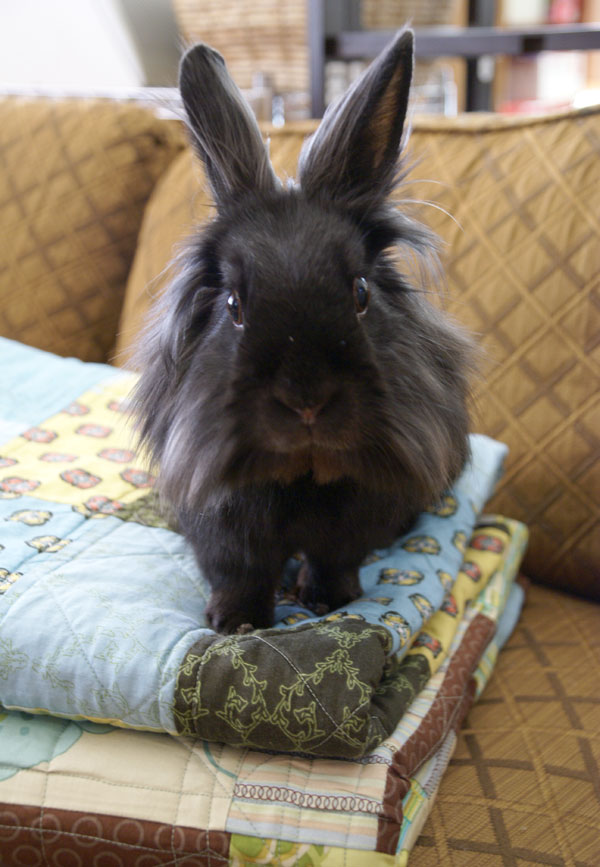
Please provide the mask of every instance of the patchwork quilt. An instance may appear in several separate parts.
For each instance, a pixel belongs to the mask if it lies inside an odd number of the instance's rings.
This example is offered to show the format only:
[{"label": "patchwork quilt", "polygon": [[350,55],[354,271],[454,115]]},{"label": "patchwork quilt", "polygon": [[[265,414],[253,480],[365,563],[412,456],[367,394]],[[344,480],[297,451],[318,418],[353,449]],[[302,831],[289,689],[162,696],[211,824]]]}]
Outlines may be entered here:
[{"label": "patchwork quilt", "polygon": [[37,853],[31,863],[52,863],[51,855],[66,849],[86,864],[108,852],[117,864],[363,864],[366,850],[372,864],[405,864],[453,749],[458,727],[490,675],[497,653],[518,619],[523,594],[515,578],[528,539],[525,526],[508,518],[482,513],[502,469],[506,447],[483,436],[472,436],[472,459],[455,486],[389,549],[373,552],[360,572],[364,595],[343,610],[317,617],[289,594],[300,561],[291,559],[283,576],[275,628],[239,636],[221,637],[205,627],[202,612],[209,592],[189,547],[162,517],[153,494],[154,478],[136,449],[126,410],[132,374],[58,357],[0,339],[0,360],[4,383],[0,399],[0,851],[3,865],[24,863],[23,852]]}]

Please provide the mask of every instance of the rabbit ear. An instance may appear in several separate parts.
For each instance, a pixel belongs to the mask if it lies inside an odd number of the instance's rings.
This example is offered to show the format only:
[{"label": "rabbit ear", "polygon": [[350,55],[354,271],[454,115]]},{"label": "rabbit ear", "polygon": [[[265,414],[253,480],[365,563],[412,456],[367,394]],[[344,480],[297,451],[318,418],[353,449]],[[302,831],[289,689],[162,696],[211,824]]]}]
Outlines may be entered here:
[{"label": "rabbit ear", "polygon": [[235,196],[252,191],[271,192],[279,186],[268,157],[267,150],[252,110],[229,74],[222,56],[208,45],[198,44],[187,51],[180,64],[179,87],[193,137],[193,144],[205,167],[217,206],[221,206]]},{"label": "rabbit ear", "polygon": [[392,190],[396,179],[397,166],[407,108],[413,65],[413,32],[404,29],[370,66],[341,99],[327,110],[317,131],[304,145],[299,158],[298,171],[300,184],[308,197],[327,196],[346,205],[363,209],[378,206]]}]

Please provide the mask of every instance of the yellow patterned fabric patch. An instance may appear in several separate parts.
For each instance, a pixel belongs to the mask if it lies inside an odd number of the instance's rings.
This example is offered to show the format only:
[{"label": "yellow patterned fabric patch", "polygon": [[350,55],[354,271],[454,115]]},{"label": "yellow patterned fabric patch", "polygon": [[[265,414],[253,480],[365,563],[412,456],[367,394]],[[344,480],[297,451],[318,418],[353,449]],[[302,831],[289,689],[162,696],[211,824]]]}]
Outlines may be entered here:
[{"label": "yellow patterned fabric patch", "polygon": [[231,834],[229,867],[250,867],[255,864],[264,867],[365,867],[365,859],[368,859],[369,867],[398,867],[398,860],[392,855],[369,851],[292,842],[281,840]]},{"label": "yellow patterned fabric patch", "polygon": [[4,496],[28,493],[40,499],[73,505],[86,516],[111,514],[148,493],[155,481],[144,460],[135,450],[135,435],[128,417],[127,397],[135,381],[134,375],[119,378],[89,391],[38,426],[31,427],[2,447],[2,460],[6,469],[0,487]]},{"label": "yellow patterned fabric patch", "polygon": [[408,655],[423,654],[428,658],[432,676],[437,671],[444,660],[468,605],[470,605],[488,585],[493,576],[503,562],[505,549],[510,538],[510,529],[501,517],[495,522],[479,522],[476,526],[465,553],[465,557],[454,584],[448,591],[440,609],[431,616],[417,636]]}]

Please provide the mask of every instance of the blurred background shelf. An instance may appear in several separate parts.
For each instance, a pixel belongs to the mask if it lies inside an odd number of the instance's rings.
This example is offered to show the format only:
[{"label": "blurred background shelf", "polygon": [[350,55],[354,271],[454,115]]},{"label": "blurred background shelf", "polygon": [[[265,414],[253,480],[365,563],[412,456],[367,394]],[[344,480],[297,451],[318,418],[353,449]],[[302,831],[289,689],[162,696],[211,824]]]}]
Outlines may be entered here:
[{"label": "blurred background shelf", "polygon": [[[558,23],[539,23],[536,18],[545,21],[552,16],[553,3],[523,0],[516,6],[510,3],[500,4],[484,0],[474,2],[449,4],[453,8],[442,10],[440,16],[468,22],[465,26],[452,25],[415,27],[416,59],[462,58],[465,63],[463,109],[491,111],[499,107],[517,109],[519,101],[532,106],[539,94],[534,92],[537,82],[531,80],[528,95],[515,99],[499,94],[495,73],[499,67],[504,83],[510,85],[510,65],[502,67],[502,60],[508,58],[528,58],[548,52],[600,52],[600,23],[569,22],[569,11],[564,12],[565,21]],[[326,6],[322,0],[309,0],[308,20],[311,80],[311,115],[320,117],[329,99],[326,84],[327,67],[338,62],[349,64],[372,59],[392,38],[398,26],[409,17],[406,3],[388,4],[387,17],[392,26],[388,29],[342,29],[334,33],[327,29]],[[600,4],[570,4],[570,17],[581,18],[588,5],[590,18],[600,18]],[[562,63],[555,57],[546,62],[546,67],[560,67],[564,71],[570,72],[585,67],[586,57]],[[517,25],[514,18],[528,20],[533,23]],[[353,17],[350,8],[346,3],[347,19]],[[532,80],[531,64],[527,64]],[[517,71],[525,66],[517,63]]]},{"label": "blurred background shelf", "polygon": [[[132,88],[163,88],[176,86],[179,59],[186,44],[204,40],[222,53],[234,78],[249,99],[259,119],[277,124],[323,114],[324,107],[339,96],[401,26],[409,22],[416,32],[415,111],[451,114],[464,110],[538,113],[600,102],[600,0],[76,0],[21,0],[13,3],[0,3],[0,92],[107,91]],[[172,105],[178,98],[166,95]]]}]

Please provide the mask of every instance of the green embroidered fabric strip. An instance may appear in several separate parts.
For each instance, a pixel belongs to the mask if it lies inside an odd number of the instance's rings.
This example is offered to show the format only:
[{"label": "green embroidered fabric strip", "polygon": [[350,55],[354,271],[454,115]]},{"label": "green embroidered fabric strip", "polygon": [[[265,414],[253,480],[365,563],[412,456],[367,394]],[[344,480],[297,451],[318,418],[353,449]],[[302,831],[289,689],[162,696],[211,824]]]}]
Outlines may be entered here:
[{"label": "green embroidered fabric strip", "polygon": [[397,664],[385,657],[390,649],[390,635],[384,628],[351,619],[344,619],[335,623],[318,622],[287,629],[270,629],[239,636],[208,636],[195,644],[187,653],[179,672],[175,695],[174,715],[178,733],[213,741],[224,741],[231,745],[302,753],[317,756],[360,757],[374,748],[392,732],[400,716],[430,677],[430,667],[424,655],[414,655]]}]

